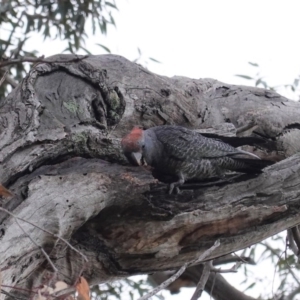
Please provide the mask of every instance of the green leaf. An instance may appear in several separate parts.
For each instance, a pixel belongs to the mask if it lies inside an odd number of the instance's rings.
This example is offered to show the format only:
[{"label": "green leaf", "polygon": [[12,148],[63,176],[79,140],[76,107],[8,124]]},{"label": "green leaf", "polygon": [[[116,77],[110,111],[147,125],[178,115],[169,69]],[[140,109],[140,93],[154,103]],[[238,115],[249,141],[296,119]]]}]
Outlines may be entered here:
[{"label": "green leaf", "polygon": [[109,53],[111,53],[110,49],[107,47],[101,44],[97,43],[96,45],[100,46],[102,48]]},{"label": "green leaf", "polygon": [[74,40],[74,45],[76,50],[80,49],[79,48],[79,44],[80,45],[79,39],[76,33],[73,34]]},{"label": "green leaf", "polygon": [[149,61],[150,59],[152,61],[160,64],[161,62],[151,57],[149,57]]},{"label": "green leaf", "polygon": [[266,88],[267,90],[268,86],[266,82],[262,80],[261,81],[260,83],[264,86],[265,90]]},{"label": "green leaf", "polygon": [[255,79],[247,75],[243,75],[237,74],[235,76],[243,78],[248,80],[252,80]]},{"label": "green leaf", "polygon": [[255,67],[259,67],[260,66],[256,63],[250,62],[247,63],[250,64],[250,65]]},{"label": "green leaf", "polygon": [[68,46],[69,44],[68,50],[72,53],[74,53],[73,48],[74,45],[70,42],[68,42]]},{"label": "green leaf", "polygon": [[96,18],[92,17],[92,29],[93,35],[94,35],[96,31],[95,19]]},{"label": "green leaf", "polygon": [[40,18],[39,17],[37,27],[38,33],[40,31],[43,25],[43,20],[44,19]]},{"label": "green leaf", "polygon": [[256,284],[256,282],[254,282],[248,286],[244,291],[244,292],[248,290],[249,289],[253,288]]},{"label": "green leaf", "polygon": [[47,39],[45,38],[50,36],[50,30],[48,22],[46,25],[45,23],[45,28],[43,33],[44,37],[44,40]]},{"label": "green leaf", "polygon": [[32,18],[28,17],[27,20],[27,26],[25,32],[25,34],[31,31],[31,28],[35,29],[34,28],[34,22]]},{"label": "green leaf", "polygon": [[110,2],[106,1],[105,4],[105,5],[113,8],[117,10],[118,10],[117,6],[114,4]]},{"label": "green leaf", "polygon": [[255,84],[256,88],[262,81],[262,78],[260,78],[256,80]]},{"label": "green leaf", "polygon": [[116,27],[115,21],[111,14],[112,13],[109,14],[110,18],[110,23]]},{"label": "green leaf", "polygon": [[82,46],[80,46],[80,49],[84,50],[87,54],[92,55],[92,54],[89,50]]}]

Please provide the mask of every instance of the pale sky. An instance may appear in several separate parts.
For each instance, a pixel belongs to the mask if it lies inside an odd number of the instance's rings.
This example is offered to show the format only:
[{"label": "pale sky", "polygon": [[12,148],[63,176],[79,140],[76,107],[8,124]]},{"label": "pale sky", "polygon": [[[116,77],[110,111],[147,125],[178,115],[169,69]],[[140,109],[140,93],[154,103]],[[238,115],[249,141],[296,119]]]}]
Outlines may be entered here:
[{"label": "pale sky", "polygon": [[[195,78],[213,78],[231,84],[237,84],[252,85],[253,83],[234,76],[236,74],[255,75],[257,69],[250,66],[248,62],[258,63],[262,74],[270,85],[290,84],[300,73],[300,0],[294,0],[191,0],[115,0],[120,12],[114,13],[117,28],[108,27],[108,36],[89,36],[86,46],[93,54],[100,54],[105,53],[96,43],[102,44],[110,48],[113,53],[121,55],[131,60],[138,57],[137,47],[142,50],[144,62],[147,57],[152,57],[159,60],[161,64],[149,62],[147,66],[152,72],[168,76],[180,75]],[[66,48],[66,44],[58,41],[43,41],[35,38],[34,46],[41,54],[48,56],[60,53]],[[270,287],[274,273],[274,265],[258,269],[261,277],[269,277],[268,287],[258,282],[261,286],[250,292],[251,296],[258,296],[259,291]],[[176,300],[189,299],[194,290],[189,288],[188,292],[182,293],[177,296],[168,296],[166,300]],[[230,276],[238,287],[243,278],[239,273]],[[292,94],[282,90],[281,93],[291,98]],[[257,272],[257,266],[252,268],[253,272]],[[206,297],[200,299],[210,299]]]},{"label": "pale sky", "polygon": [[[138,57],[137,46],[141,49],[144,58],[152,57],[163,63],[159,64],[150,62],[147,67],[152,71],[159,74],[168,76],[179,75],[195,78],[213,78],[227,83],[238,84],[253,84],[233,75],[238,74],[255,75],[257,69],[250,66],[248,62],[254,62],[259,64],[261,73],[270,85],[289,84],[300,74],[300,42],[299,38],[300,22],[300,0],[294,0],[204,0],[188,0],[184,1],[174,0],[116,0],[120,12],[114,13],[117,28],[109,27],[107,39],[100,35],[90,36],[86,46],[94,54],[105,53],[100,47],[95,47],[94,43],[100,43],[109,47],[113,53],[122,55],[132,60]],[[59,51],[59,47],[53,50],[53,45],[45,43],[43,54],[50,55]],[[64,44],[61,49],[65,48]]]}]

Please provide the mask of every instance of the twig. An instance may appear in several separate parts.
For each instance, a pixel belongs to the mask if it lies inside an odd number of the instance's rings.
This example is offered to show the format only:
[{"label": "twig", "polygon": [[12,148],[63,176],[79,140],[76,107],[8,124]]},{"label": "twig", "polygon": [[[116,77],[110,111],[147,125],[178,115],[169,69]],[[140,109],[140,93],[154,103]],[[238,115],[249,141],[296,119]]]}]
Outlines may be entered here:
[{"label": "twig", "polygon": [[3,75],[1,79],[0,80],[0,87],[2,85],[6,78],[8,71],[9,70],[6,70]]},{"label": "twig", "polygon": [[227,255],[213,260],[213,266],[221,265],[231,263],[235,263],[239,261],[248,264],[255,265],[255,263],[253,259],[249,257],[244,256],[240,256],[235,253],[229,255]]},{"label": "twig", "polygon": [[291,229],[288,229],[287,232],[287,237],[288,245],[289,247],[296,256],[298,256],[299,252],[299,250],[296,245],[293,237],[293,233]]},{"label": "twig", "polygon": [[[13,289],[19,291],[24,291],[28,293],[32,293],[36,294],[38,293],[32,290],[27,289],[14,286],[7,285],[3,285],[0,287],[4,288],[8,288]],[[3,289],[0,291],[4,291]],[[7,291],[6,293],[8,293]]]},{"label": "twig", "polygon": [[174,274],[168,279],[148,293],[137,300],[146,300],[158,293],[160,291],[164,289],[173,282],[181,276],[188,266],[198,263],[202,261],[216,249],[220,245],[220,241],[218,240],[217,240],[212,247],[211,247],[201,254],[198,258],[186,263]]},{"label": "twig", "polygon": [[300,237],[299,233],[298,228],[296,225],[295,227],[291,228],[291,233],[292,231],[293,238],[298,248],[298,252],[297,255],[299,255],[300,249]]},{"label": "twig", "polygon": [[1,210],[5,212],[15,218],[31,225],[53,236],[65,243],[68,246],[74,251],[80,255],[84,260],[86,262],[88,262],[88,260],[86,256],[78,250],[71,245],[68,241],[58,235],[51,232],[31,222],[17,216],[5,209],[0,207],[0,211]]},{"label": "twig", "polygon": [[191,299],[192,300],[196,300],[200,298],[201,296],[208,279],[209,278],[211,266],[210,265],[212,261],[207,261],[209,262],[204,263],[204,265],[201,277],[196,287],[196,289]]},{"label": "twig", "polygon": [[213,267],[212,262],[212,260],[210,266],[210,270],[211,272],[220,273],[236,273],[238,268],[244,263],[240,261],[235,263],[233,267],[229,269],[225,269],[217,268]]},{"label": "twig", "polygon": [[234,253],[232,254],[238,258],[240,259],[238,260],[246,264],[256,265],[255,261],[250,257],[240,256],[238,254]]},{"label": "twig", "polygon": [[233,267],[229,269],[225,269],[217,268],[213,267],[213,260],[209,261],[204,264],[202,274],[198,283],[195,291],[191,299],[192,300],[196,300],[200,298],[207,282],[211,272],[218,273],[228,273],[237,272],[237,270],[243,262],[240,261],[236,263]]},{"label": "twig", "polygon": [[[278,258],[278,261],[275,267],[273,281],[274,283],[274,279],[276,270],[278,264],[281,259],[282,255],[285,252],[281,252],[283,253],[279,255],[267,242],[261,243],[263,242],[258,243],[263,246],[269,250],[272,254]],[[296,275],[293,271],[291,267],[287,264],[287,266],[291,275],[300,287],[300,279],[299,281]]]},{"label": "twig", "polygon": [[21,297],[17,297],[8,292],[7,292],[2,289],[1,288],[1,293],[7,296],[12,299],[26,300],[26,298]]},{"label": "twig", "polygon": [[213,280],[210,291],[209,296],[210,294],[210,300],[212,299],[212,296],[215,284],[216,280],[217,274],[214,274],[213,276]]},{"label": "twig", "polygon": [[12,86],[13,88],[17,87],[18,83],[18,82],[13,79],[10,75],[6,74],[5,78],[6,82]]},{"label": "twig", "polygon": [[55,274],[59,271],[58,270],[53,263],[48,255],[45,251],[42,246],[38,245],[24,229],[23,229],[18,220],[15,216],[13,216],[16,222],[19,227],[23,232],[31,241],[31,242],[39,248],[47,260],[48,262],[51,266]]},{"label": "twig", "polygon": [[293,300],[296,295],[300,293],[300,287],[298,287],[289,294],[285,297],[285,300]]},{"label": "twig", "polygon": [[[5,55],[5,53],[7,50],[9,46],[14,33],[15,33],[15,31],[17,27],[18,26],[13,26],[13,28],[8,39],[6,46],[3,52]],[[23,15],[25,11],[24,9],[20,15],[16,23],[17,24],[20,26],[20,23]],[[11,57],[12,55],[14,53],[11,53]]]},{"label": "twig", "polygon": [[[52,294],[51,293],[51,297],[54,297],[54,299],[58,299],[59,297],[68,295],[72,293],[76,292],[76,288],[74,287],[68,287],[68,288],[55,292]],[[63,299],[65,299],[64,297]]]},{"label": "twig", "polygon": [[78,57],[68,60],[51,60],[45,59],[41,57],[36,58],[32,57],[24,57],[7,61],[0,63],[0,68],[4,67],[8,65],[14,64],[22,62],[31,62],[35,63],[39,62],[48,63],[67,63],[80,61],[90,56],[86,55],[82,57]]}]

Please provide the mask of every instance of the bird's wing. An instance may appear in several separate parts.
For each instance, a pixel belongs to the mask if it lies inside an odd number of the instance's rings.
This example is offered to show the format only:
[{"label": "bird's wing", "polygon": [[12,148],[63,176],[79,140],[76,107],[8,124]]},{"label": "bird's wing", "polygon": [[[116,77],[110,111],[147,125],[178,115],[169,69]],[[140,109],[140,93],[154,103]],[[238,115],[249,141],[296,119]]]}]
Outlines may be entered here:
[{"label": "bird's wing", "polygon": [[[168,156],[178,160],[193,161],[198,160],[202,158],[218,158],[228,156],[232,156],[241,155],[243,152],[223,142],[215,140],[216,139],[207,138],[196,132],[177,126],[162,126],[160,127],[156,127],[155,132],[157,138],[162,145],[165,152]],[[245,154],[250,154],[246,152]]]}]

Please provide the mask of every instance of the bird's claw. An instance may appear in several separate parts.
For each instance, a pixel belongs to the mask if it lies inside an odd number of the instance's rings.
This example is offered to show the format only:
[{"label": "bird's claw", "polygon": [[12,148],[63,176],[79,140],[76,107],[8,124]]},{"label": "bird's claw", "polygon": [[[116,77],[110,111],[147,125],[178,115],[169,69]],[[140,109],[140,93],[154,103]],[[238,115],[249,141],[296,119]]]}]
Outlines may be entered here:
[{"label": "bird's claw", "polygon": [[175,183],[171,183],[173,184],[170,184],[168,193],[170,196],[173,192],[175,188],[175,194],[177,194],[177,195],[181,193],[179,187],[175,185],[177,184]]}]

